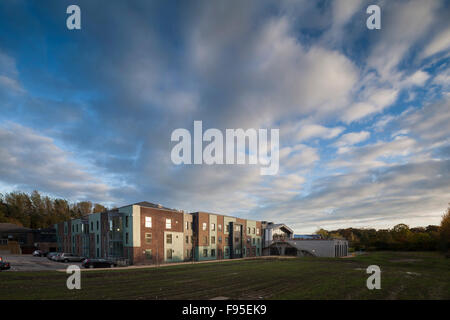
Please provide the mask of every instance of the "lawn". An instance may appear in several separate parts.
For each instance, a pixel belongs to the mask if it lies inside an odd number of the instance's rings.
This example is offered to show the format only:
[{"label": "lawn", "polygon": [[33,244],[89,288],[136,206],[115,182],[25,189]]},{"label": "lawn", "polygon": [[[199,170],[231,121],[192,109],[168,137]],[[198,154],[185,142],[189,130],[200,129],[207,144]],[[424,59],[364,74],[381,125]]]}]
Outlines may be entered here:
[{"label": "lawn", "polygon": [[[261,259],[202,264],[182,265],[147,269],[94,271],[81,272],[81,290],[67,290],[66,285],[67,274],[60,272],[0,272],[0,299],[209,299],[220,296],[236,299],[450,299],[450,260],[435,252],[375,252],[352,258],[319,258]],[[381,290],[367,290],[366,283],[367,275],[364,269],[373,264],[380,266],[382,272],[381,279]]]}]

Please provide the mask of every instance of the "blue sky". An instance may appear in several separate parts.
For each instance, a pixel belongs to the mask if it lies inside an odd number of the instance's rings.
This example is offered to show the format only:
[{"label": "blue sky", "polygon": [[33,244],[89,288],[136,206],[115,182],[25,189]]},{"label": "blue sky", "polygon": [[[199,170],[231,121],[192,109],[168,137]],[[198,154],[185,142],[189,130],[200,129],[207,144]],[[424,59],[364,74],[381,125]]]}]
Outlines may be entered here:
[{"label": "blue sky", "polygon": [[[133,0],[125,2],[89,1],[1,1],[0,7],[0,192],[39,190],[46,194],[75,201],[86,200],[119,206],[145,200],[188,211],[198,210],[287,223],[297,232],[312,232],[319,228],[360,227],[386,228],[403,221],[411,226],[437,224],[450,199],[450,25],[448,1],[192,1],[186,2]],[[192,129],[194,120],[202,120],[204,128],[280,128],[280,169],[277,176],[260,176],[258,166],[203,165],[175,167],[170,160],[171,132],[177,128]],[[66,7],[77,3],[81,9],[81,30],[71,31],[66,28]],[[366,9],[371,3],[381,6],[381,30],[368,30]]]}]

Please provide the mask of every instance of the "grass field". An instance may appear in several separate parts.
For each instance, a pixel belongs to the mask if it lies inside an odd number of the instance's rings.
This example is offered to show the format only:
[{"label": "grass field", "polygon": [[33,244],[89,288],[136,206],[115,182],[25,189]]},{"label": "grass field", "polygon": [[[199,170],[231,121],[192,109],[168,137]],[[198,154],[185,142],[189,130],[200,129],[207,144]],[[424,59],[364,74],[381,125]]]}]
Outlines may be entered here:
[{"label": "grass field", "polygon": [[[325,258],[262,259],[201,264],[183,265],[147,269],[94,271],[81,272],[81,290],[67,290],[66,285],[67,274],[60,272],[0,272],[0,299],[209,299],[220,296],[236,299],[450,299],[450,261],[437,253],[429,252],[376,252],[365,255],[346,259]],[[382,271],[381,280],[381,290],[367,290],[366,283],[367,275],[364,269],[373,264],[379,265]]]}]

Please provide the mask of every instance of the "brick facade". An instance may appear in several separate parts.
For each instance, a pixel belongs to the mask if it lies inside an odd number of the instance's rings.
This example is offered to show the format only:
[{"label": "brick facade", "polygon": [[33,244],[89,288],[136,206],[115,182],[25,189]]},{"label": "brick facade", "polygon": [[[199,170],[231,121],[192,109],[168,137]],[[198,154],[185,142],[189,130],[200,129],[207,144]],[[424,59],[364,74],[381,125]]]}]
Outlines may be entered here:
[{"label": "brick facade", "polygon": [[[252,257],[261,255],[261,222],[231,217],[218,214],[202,212],[187,213],[147,203],[138,203],[92,216],[85,217],[57,224],[58,250],[62,252],[71,252],[92,258],[103,258],[126,259],[132,264],[157,264],[180,261],[225,259],[245,257]],[[71,229],[73,224],[83,223],[84,233]],[[95,226],[99,220],[99,230]],[[254,229],[258,229],[258,234],[254,233]],[[113,236],[115,249],[111,249],[113,245]],[[96,242],[98,236],[100,244]]]}]

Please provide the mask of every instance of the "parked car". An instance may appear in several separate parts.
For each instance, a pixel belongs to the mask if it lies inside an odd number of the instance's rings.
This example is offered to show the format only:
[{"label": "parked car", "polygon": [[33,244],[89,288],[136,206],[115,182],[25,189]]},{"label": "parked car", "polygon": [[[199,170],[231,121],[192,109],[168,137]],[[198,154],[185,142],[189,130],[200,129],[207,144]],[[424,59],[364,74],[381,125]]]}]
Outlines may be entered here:
[{"label": "parked car", "polygon": [[2,270],[6,270],[10,269],[11,266],[9,262],[3,261],[2,257],[0,257],[0,271]]},{"label": "parked car", "polygon": [[61,253],[55,257],[55,261],[62,262],[80,262],[84,260],[86,258],[69,253]]},{"label": "parked car", "polygon": [[50,260],[54,260],[55,259],[52,259],[60,253],[54,252],[50,252],[47,254],[47,258]]},{"label": "parked car", "polygon": [[47,253],[41,250],[36,250],[31,254],[34,256],[40,257],[44,257],[48,254]]},{"label": "parked car", "polygon": [[82,264],[83,267],[88,268],[110,268],[115,267],[118,265],[112,261],[104,259],[85,259]]},{"label": "parked car", "polygon": [[56,253],[58,254],[52,255],[51,260],[54,261],[58,261],[58,257],[62,254],[60,253]]}]

